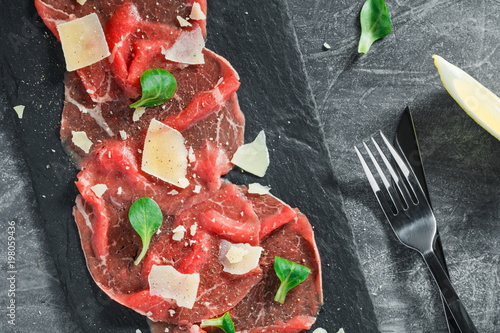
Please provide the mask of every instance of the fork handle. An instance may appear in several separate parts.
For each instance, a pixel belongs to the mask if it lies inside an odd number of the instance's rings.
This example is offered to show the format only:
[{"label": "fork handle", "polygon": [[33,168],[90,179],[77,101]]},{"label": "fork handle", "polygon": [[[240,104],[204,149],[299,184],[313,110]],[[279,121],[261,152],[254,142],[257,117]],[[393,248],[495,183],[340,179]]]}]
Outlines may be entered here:
[{"label": "fork handle", "polygon": [[478,332],[466,310],[453,287],[445,271],[441,265],[436,255],[432,250],[422,255],[440,289],[444,301],[457,325],[458,329],[463,333],[476,333]]}]

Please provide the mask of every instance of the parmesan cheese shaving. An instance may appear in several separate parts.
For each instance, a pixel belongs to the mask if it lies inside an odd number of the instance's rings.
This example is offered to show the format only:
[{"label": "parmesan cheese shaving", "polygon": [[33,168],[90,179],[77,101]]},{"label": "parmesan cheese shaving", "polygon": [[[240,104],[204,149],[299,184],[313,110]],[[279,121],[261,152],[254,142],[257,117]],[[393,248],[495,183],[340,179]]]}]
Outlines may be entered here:
[{"label": "parmesan cheese shaving", "polygon": [[92,185],[91,189],[98,198],[101,198],[105,191],[108,189],[106,185],[104,184],[97,184],[93,186]]},{"label": "parmesan cheese shaving", "polygon": [[145,113],[146,109],[145,107],[139,107],[135,109],[132,118],[132,120],[135,122],[139,121],[140,117]]},{"label": "parmesan cheese shaving", "polygon": [[76,0],[78,4],[83,5],[85,4],[87,0]]},{"label": "parmesan cheese shaving", "polygon": [[165,56],[166,60],[187,64],[204,64],[204,59],[202,51],[205,46],[205,42],[202,33],[201,29],[199,26],[194,29],[190,31],[186,31],[182,33],[182,34],[170,48],[166,49],[162,47],[161,53]]},{"label": "parmesan cheese shaving", "polygon": [[85,131],[72,131],[72,140],[73,144],[81,149],[86,153],[89,153],[91,147],[93,143],[92,142],[88,137]]},{"label": "parmesan cheese shaving", "polygon": [[14,107],[14,109],[17,114],[19,119],[22,119],[23,118],[23,114],[25,107],[24,105],[18,105]]},{"label": "parmesan cheese shaving", "polygon": [[192,26],[192,24],[190,23],[185,19],[180,16],[177,16],[177,20],[178,20],[180,26],[183,27]]},{"label": "parmesan cheese shaving", "polygon": [[231,162],[246,171],[260,177],[263,177],[269,165],[269,155],[268,150],[266,144],[266,140],[264,131],[261,131],[253,142],[248,144],[245,144],[239,147],[233,156]]},{"label": "parmesan cheese shaving", "polygon": [[185,227],[181,225],[180,225],[173,230],[173,234],[172,239],[176,241],[178,241],[182,240],[183,237],[184,239],[184,235],[186,231]]},{"label": "parmesan cheese shaving", "polygon": [[187,171],[187,156],[188,152],[184,144],[184,139],[181,133],[174,129],[154,119],[150,123],[147,133],[144,146],[141,169],[145,172],[173,185],[184,188],[190,184],[186,177]]},{"label": "parmesan cheese shaving", "polygon": [[248,187],[248,193],[253,194],[258,194],[260,195],[269,194],[270,188],[271,187],[260,185],[262,184],[256,183],[250,183]]},{"label": "parmesan cheese shaving", "polygon": [[109,56],[110,54],[109,50],[100,21],[96,13],[93,13],[86,16],[57,25],[57,27],[66,63],[67,70],[72,71],[89,66]]},{"label": "parmesan cheese shaving", "polygon": [[257,267],[259,263],[259,261],[263,248],[258,246],[251,246],[246,243],[233,244],[225,240],[221,240],[220,245],[219,259],[224,267],[223,271],[233,274],[238,275],[246,274]]},{"label": "parmesan cheese shaving", "polygon": [[192,309],[196,300],[200,279],[199,273],[187,274],[183,274],[179,272],[173,267],[169,265],[153,265],[148,278],[151,296],[152,295],[160,296],[166,299],[171,299],[175,300],[178,306]]},{"label": "parmesan cheese shaving", "polygon": [[206,19],[206,16],[202,10],[200,5],[198,2],[194,2],[196,3],[193,3],[192,9],[189,17],[194,20],[202,20]]},{"label": "parmesan cheese shaving", "polygon": [[122,140],[126,140],[128,136],[126,132],[124,130],[120,130],[119,133],[122,139]]}]

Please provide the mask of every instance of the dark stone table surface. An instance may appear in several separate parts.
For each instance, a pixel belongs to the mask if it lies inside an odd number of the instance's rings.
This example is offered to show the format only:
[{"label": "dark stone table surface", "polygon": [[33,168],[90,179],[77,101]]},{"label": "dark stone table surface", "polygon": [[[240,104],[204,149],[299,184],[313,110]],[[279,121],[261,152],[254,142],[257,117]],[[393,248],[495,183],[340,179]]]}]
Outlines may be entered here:
[{"label": "dark stone table surface", "polygon": [[[448,332],[438,291],[420,256],[399,243],[384,218],[363,174],[353,148],[380,130],[393,137],[401,111],[407,106],[411,106],[419,139],[431,197],[452,281],[480,332],[489,333],[500,332],[500,142],[469,118],[444,89],[431,57],[438,54],[467,71],[492,91],[500,94],[500,25],[500,2],[491,0],[465,1],[434,0],[430,1],[387,0],[394,32],[374,44],[367,55],[358,55],[359,14],[363,1],[341,0],[219,0],[209,0],[208,46],[229,59],[241,76],[240,104],[247,117],[247,140],[264,127],[269,132],[271,155],[278,162],[266,180],[281,198],[306,212],[315,228],[320,251],[323,255],[323,274],[325,282],[325,303],[315,327],[322,327],[331,333],[344,326],[346,333],[371,332],[423,333]],[[79,248],[76,229],[71,223],[71,203],[76,192],[72,185],[76,172],[58,144],[57,123],[63,100],[63,60],[59,45],[42,24],[30,0],[1,0],[1,17],[0,184],[0,332],[147,332],[145,322],[107,299],[89,280]],[[9,323],[10,300],[16,301],[15,326]],[[9,258],[9,235],[15,237],[14,266]],[[12,107],[19,104],[26,105],[25,116],[19,120]],[[14,276],[15,296],[8,294]],[[325,42],[332,46],[328,51],[322,46]],[[80,288],[76,297],[72,292],[73,288]]]}]

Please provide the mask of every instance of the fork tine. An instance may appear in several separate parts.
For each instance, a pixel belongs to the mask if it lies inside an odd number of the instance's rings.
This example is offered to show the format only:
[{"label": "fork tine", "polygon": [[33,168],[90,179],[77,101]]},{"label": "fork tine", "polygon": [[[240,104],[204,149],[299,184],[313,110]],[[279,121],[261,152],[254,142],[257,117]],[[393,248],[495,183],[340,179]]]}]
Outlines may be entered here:
[{"label": "fork tine", "polygon": [[420,184],[411,170],[406,163],[401,157],[390,143],[384,134],[381,131],[380,133],[385,144],[388,148],[390,152],[396,163],[402,172],[408,183],[411,188],[407,190],[411,190],[417,199],[419,201],[428,202],[426,198],[422,188],[421,188]]},{"label": "fork tine", "polygon": [[387,218],[394,215],[390,206],[386,199],[383,196],[381,190],[376,181],[365,160],[361,154],[357,147],[354,147],[359,159],[361,163],[366,176],[373,191],[375,195]]},{"label": "fork tine", "polygon": [[[367,152],[379,175],[396,209],[396,213],[402,210],[404,208],[403,207],[399,198],[394,188],[389,182],[376,159],[371,151],[367,145],[363,142],[364,147]],[[380,149],[379,152],[380,154]]]},{"label": "fork tine", "polygon": [[[371,139],[389,172],[404,200],[407,208],[413,201],[410,196],[409,191],[406,186],[401,180],[383,152],[378,144],[373,137]],[[382,132],[380,132],[380,136],[381,135],[385,143],[388,147],[390,151],[392,156],[395,158],[397,163],[400,168],[399,162],[401,162],[402,166],[408,172],[404,172],[405,176],[410,172],[408,170],[399,156],[391,146]],[[394,152],[390,150],[394,150]]]}]

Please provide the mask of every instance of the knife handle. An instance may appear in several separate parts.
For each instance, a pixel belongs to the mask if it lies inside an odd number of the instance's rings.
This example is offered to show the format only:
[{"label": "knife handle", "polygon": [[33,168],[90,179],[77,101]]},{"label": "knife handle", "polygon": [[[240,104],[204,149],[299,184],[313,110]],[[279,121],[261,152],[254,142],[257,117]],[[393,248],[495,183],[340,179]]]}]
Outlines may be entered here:
[{"label": "knife handle", "polygon": [[465,333],[476,333],[478,332],[466,310],[453,287],[445,271],[441,265],[433,250],[422,255],[440,289],[444,301],[455,321],[460,332]]}]

